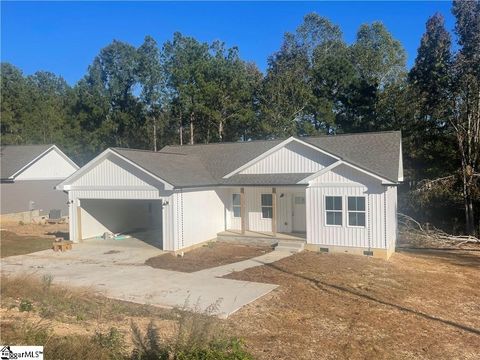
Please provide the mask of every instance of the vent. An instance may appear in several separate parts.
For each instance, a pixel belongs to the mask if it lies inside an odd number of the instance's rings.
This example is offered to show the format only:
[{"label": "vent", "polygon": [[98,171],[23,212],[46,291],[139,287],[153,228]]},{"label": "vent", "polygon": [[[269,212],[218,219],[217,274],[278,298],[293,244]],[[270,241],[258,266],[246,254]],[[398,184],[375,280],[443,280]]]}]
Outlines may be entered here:
[{"label": "vent", "polygon": [[363,251],[363,254],[367,256],[373,256],[373,251]]},{"label": "vent", "polygon": [[324,253],[328,253],[329,252],[329,248],[327,248],[321,247],[319,251]]}]

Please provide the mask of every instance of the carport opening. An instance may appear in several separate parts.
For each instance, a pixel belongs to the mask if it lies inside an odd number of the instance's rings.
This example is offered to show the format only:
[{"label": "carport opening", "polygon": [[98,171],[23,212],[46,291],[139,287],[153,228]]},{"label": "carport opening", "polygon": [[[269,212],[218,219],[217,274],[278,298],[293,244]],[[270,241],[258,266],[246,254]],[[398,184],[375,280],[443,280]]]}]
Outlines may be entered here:
[{"label": "carport opening", "polygon": [[[81,235],[82,239],[97,238],[101,238],[104,233],[110,233],[130,236],[145,242],[158,248],[163,250],[163,228],[162,204],[161,200],[134,200],[112,199],[80,199],[80,206],[81,210],[80,217]],[[119,236],[117,241],[121,242],[123,237]]]}]

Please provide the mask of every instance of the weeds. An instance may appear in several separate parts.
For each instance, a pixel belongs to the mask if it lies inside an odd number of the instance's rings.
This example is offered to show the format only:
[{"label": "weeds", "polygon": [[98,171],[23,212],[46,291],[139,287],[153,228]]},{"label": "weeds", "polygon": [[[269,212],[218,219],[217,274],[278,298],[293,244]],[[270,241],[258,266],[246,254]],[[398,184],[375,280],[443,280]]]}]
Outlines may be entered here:
[{"label": "weeds", "polygon": [[22,312],[28,312],[33,311],[33,306],[32,302],[26,299],[22,299],[20,302],[19,307],[19,311]]}]

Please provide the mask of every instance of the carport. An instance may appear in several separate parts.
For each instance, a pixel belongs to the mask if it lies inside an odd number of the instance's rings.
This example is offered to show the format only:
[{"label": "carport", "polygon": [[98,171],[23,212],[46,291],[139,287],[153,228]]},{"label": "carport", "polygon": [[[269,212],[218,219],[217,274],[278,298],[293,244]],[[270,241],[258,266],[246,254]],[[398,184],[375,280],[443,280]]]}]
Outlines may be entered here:
[{"label": "carport", "polygon": [[79,239],[101,238],[104,233],[111,233],[117,236],[119,242],[125,235],[134,237],[158,248],[163,250],[163,223],[162,200],[120,199],[97,199],[93,198],[83,199],[80,198],[77,216]]}]

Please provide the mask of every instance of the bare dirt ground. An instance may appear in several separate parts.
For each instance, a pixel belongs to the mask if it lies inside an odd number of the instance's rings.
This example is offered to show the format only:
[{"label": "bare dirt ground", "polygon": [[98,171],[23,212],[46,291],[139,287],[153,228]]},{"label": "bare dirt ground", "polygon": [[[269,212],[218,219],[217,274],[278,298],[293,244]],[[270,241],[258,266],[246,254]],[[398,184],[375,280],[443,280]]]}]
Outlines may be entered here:
[{"label": "bare dirt ground", "polygon": [[245,307],[230,317],[228,321],[244,337],[249,348],[259,359],[480,359],[480,251],[447,250],[397,252],[389,261],[351,255],[304,252],[271,264],[228,275],[229,278],[280,284],[279,288],[268,295]]},{"label": "bare dirt ground", "polygon": [[169,253],[148,259],[145,263],[151,267],[184,272],[193,272],[214,267],[242,261],[248,259],[265,254],[273,250],[271,246],[258,246],[238,244],[234,244],[223,242],[212,242],[200,247],[192,250],[185,253],[183,257],[178,257]]},{"label": "bare dirt ground", "polygon": [[64,223],[65,224],[23,224],[22,226],[19,222],[2,219],[0,225],[1,229],[13,232],[18,235],[33,236],[48,238],[63,237],[68,240],[69,225]]},{"label": "bare dirt ground", "polygon": [[3,257],[26,254],[51,248],[53,240],[57,237],[61,237],[68,238],[68,224],[47,224],[43,225],[37,224],[27,224],[21,225],[17,222],[1,220],[0,246],[0,256]]}]

